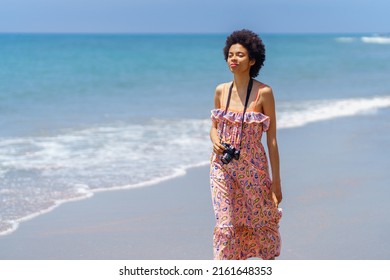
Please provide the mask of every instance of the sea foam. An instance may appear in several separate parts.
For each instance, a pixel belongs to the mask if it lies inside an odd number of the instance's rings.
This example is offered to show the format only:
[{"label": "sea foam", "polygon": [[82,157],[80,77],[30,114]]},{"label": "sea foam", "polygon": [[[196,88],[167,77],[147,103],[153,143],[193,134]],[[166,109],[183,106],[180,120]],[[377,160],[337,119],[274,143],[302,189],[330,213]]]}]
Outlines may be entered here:
[{"label": "sea foam", "polygon": [[390,36],[363,36],[365,37],[361,37],[361,41],[365,43],[383,44],[390,44]]},{"label": "sea foam", "polygon": [[379,109],[383,108],[390,107],[390,96],[381,96],[383,97],[361,98],[333,100],[304,101],[300,104],[294,105],[294,109],[289,110],[281,113],[278,123],[278,128],[291,128],[305,125],[310,123],[343,117],[363,114],[372,113]]}]

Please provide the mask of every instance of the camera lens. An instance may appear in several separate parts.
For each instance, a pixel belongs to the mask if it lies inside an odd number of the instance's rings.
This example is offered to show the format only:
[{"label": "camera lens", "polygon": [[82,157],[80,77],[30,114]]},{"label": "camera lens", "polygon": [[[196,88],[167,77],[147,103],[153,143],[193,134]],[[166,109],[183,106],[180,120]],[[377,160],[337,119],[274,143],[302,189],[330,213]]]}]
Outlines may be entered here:
[{"label": "camera lens", "polygon": [[223,145],[225,148],[223,155],[221,158],[222,163],[227,164],[232,160],[235,155],[236,151],[234,147],[230,146],[229,144],[223,143]]},{"label": "camera lens", "polygon": [[221,160],[224,164],[228,164],[232,159],[233,157],[227,152],[225,152],[221,158]]}]

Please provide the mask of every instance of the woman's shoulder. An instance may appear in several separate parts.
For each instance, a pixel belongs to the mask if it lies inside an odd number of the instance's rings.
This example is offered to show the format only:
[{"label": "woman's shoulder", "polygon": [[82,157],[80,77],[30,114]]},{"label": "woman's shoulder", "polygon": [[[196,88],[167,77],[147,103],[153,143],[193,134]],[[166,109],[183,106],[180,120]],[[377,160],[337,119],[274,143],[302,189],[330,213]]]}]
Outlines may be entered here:
[{"label": "woman's shoulder", "polygon": [[264,113],[265,111],[265,107],[274,102],[273,92],[271,86],[262,82],[256,81],[257,91],[257,95],[255,105],[256,103],[255,108],[260,112]]},{"label": "woman's shoulder", "polygon": [[273,92],[272,87],[265,83],[255,80],[257,88],[258,95],[258,99],[261,98],[268,98],[273,96]]},{"label": "woman's shoulder", "polygon": [[227,82],[219,84],[216,87],[215,91],[215,95],[218,96],[222,96],[223,93],[225,89],[231,82]]},{"label": "woman's shoulder", "polygon": [[223,91],[226,86],[232,82],[223,82],[225,83],[221,83],[216,86],[216,91]]},{"label": "woman's shoulder", "polygon": [[272,91],[272,87],[269,85],[263,82],[257,80],[253,80],[255,81],[254,85],[257,86],[259,91],[267,92],[268,91]]}]

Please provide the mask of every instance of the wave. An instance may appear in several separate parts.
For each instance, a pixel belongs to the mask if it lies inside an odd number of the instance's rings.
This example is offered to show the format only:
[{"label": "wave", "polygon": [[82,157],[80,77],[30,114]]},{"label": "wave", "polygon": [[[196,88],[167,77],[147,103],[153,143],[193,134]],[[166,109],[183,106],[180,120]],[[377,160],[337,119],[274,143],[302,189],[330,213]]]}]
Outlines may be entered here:
[{"label": "wave", "polygon": [[335,41],[342,43],[351,43],[359,41],[364,43],[377,44],[390,44],[390,36],[364,36],[362,37],[339,37],[335,38]]},{"label": "wave", "polygon": [[6,234],[16,230],[19,223],[54,209],[63,202],[90,197],[94,192],[128,188],[142,187],[185,174],[186,169],[204,164],[209,155],[210,144],[208,138],[209,120],[150,120],[144,123],[132,124],[121,124],[103,127],[97,127],[76,131],[68,131],[59,135],[40,137],[0,138],[0,192],[2,199],[0,206],[0,234]]},{"label": "wave", "polygon": [[[143,187],[176,177],[184,175],[189,168],[207,164],[211,151],[211,144],[209,139],[210,119],[179,119],[175,120],[151,119],[140,123],[121,123],[115,125],[63,132],[57,135],[34,137],[0,138],[0,193],[2,200],[0,207],[0,235],[10,233],[16,229],[19,223],[52,210],[64,202],[91,197],[96,192],[130,188]],[[308,101],[281,104],[278,114],[278,128],[282,129],[298,127],[316,122],[348,116],[353,116],[370,113],[375,113],[378,109],[390,107],[390,96],[380,96],[382,97]]]},{"label": "wave", "polygon": [[328,120],[343,117],[372,113],[379,109],[390,107],[390,96],[380,96],[382,97],[366,98],[360,98],[336,100],[309,101],[303,102],[297,108],[296,104],[293,109],[288,104],[278,120],[278,128],[290,128],[302,126],[310,123]]},{"label": "wave", "polygon": [[383,44],[390,44],[390,36],[369,36],[371,37],[366,36],[365,37],[361,37],[361,41],[365,43]]}]

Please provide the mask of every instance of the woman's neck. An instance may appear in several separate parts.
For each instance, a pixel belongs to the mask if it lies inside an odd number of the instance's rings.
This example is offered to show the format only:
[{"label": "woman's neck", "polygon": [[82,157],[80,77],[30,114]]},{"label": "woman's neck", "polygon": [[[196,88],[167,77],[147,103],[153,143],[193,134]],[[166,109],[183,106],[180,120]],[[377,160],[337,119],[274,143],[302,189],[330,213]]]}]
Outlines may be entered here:
[{"label": "woman's neck", "polygon": [[234,86],[239,93],[243,91],[246,93],[247,88],[249,83],[250,77],[249,75],[235,75],[234,78]]}]

